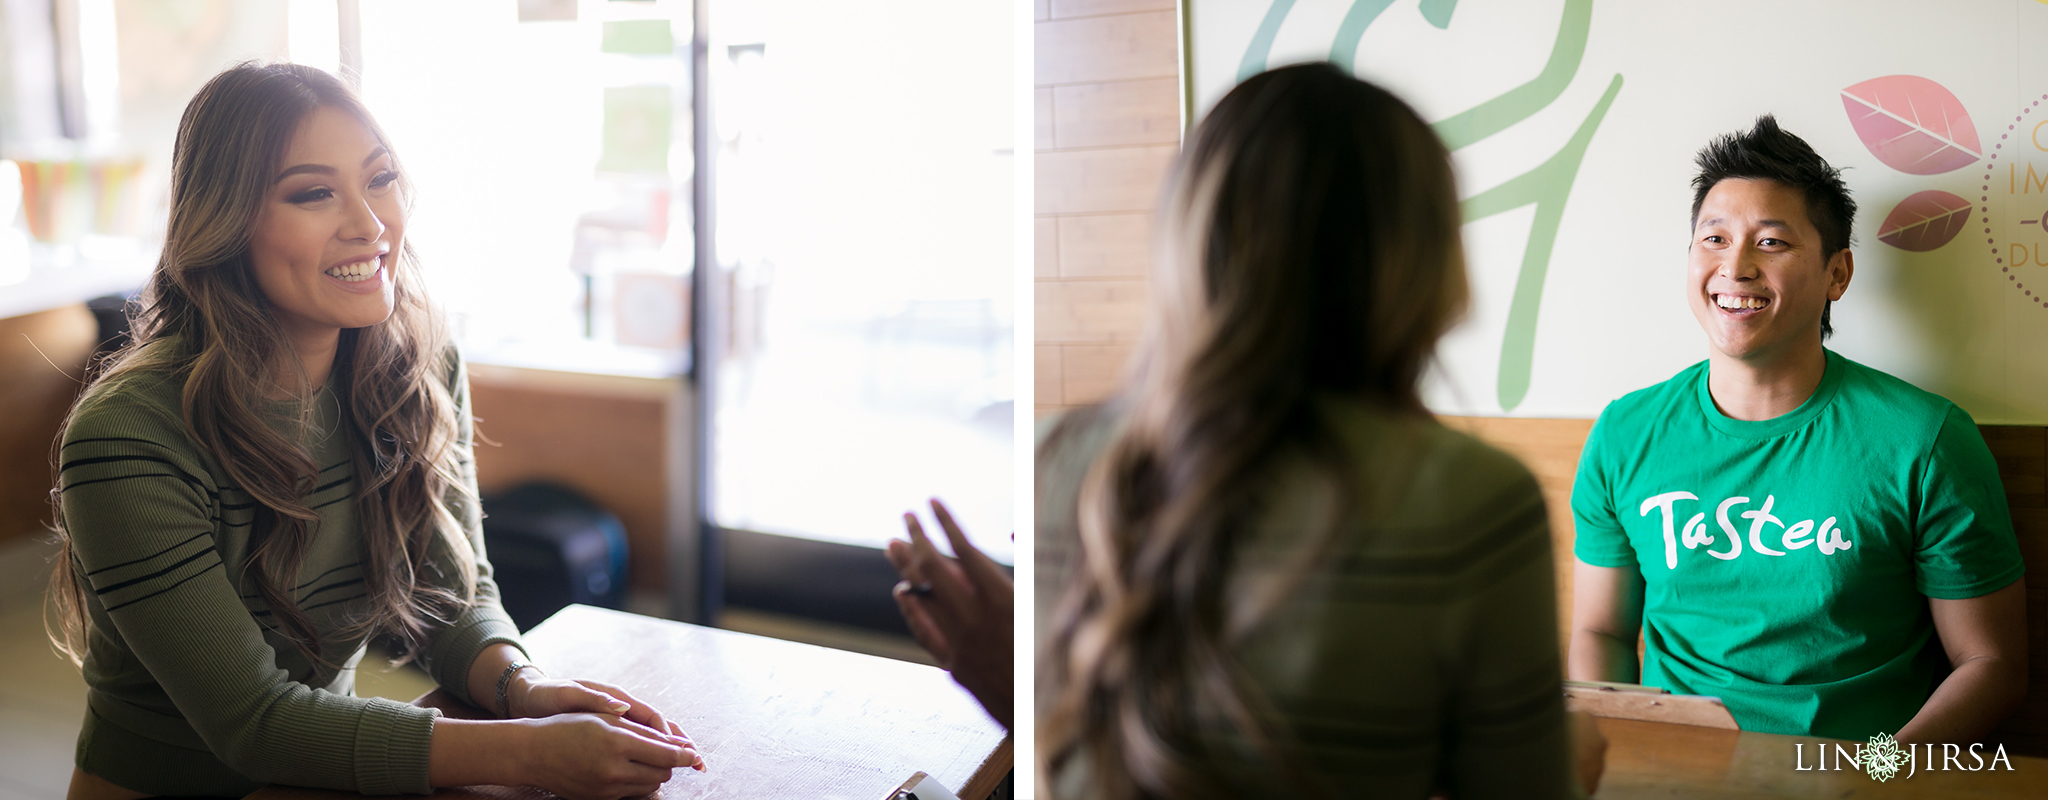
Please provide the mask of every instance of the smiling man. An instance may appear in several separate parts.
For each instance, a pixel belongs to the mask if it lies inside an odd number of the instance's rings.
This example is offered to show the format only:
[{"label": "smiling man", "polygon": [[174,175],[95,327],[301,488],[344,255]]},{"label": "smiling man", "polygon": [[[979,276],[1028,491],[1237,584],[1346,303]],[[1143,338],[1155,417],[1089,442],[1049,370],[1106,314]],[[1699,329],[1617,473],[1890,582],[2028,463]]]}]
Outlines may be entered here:
[{"label": "smiling man", "polygon": [[1662,383],[1627,395],[1604,410],[1584,448],[1571,501],[1577,527],[1574,607],[1568,673],[1574,679],[1638,682],[1678,692],[1719,696],[1745,730],[1864,739],[1883,731],[1903,742],[1978,742],[2027,692],[2023,568],[1995,462],[1970,417],[1953,403],[1826,349],[1832,302],[1843,297],[1855,272],[1849,237],[1856,207],[1838,171],[1767,115],[1752,130],[1718,138],[1699,153],[1685,293],[1708,342],[1709,357]]}]

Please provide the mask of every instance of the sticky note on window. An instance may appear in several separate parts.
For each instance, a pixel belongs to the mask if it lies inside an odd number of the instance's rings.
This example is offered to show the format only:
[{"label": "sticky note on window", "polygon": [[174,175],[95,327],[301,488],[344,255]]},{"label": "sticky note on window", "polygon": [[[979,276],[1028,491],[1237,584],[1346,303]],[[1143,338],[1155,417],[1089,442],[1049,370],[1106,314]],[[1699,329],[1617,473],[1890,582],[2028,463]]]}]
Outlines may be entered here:
[{"label": "sticky note on window", "polygon": [[597,170],[607,172],[666,174],[672,122],[671,89],[665,86],[606,87],[604,94],[603,147]]},{"label": "sticky note on window", "polygon": [[577,0],[519,0],[518,6],[519,22],[560,21],[575,21],[577,17]]},{"label": "sticky note on window", "polygon": [[675,47],[670,24],[667,20],[628,20],[604,22],[601,48],[602,52],[635,55],[672,55]]}]

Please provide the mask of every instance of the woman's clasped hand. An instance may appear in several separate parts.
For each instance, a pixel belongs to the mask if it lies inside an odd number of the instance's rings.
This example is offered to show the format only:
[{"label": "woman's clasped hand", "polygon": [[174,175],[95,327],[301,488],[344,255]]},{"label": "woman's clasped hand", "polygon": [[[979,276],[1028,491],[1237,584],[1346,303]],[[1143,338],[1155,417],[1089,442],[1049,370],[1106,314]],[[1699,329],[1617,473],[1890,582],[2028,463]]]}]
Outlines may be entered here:
[{"label": "woman's clasped hand", "polygon": [[570,800],[612,800],[652,793],[673,776],[673,770],[688,767],[705,769],[693,743],[678,733],[667,733],[626,716],[608,713],[570,712],[530,720],[532,746],[525,749],[531,757],[523,760],[530,774],[524,784],[538,786]]},{"label": "woman's clasped hand", "polygon": [[[580,712],[588,712],[620,717],[658,739],[688,749],[695,759],[694,744],[676,722],[667,719],[651,706],[636,700],[619,687],[594,681],[544,678],[526,683],[523,691],[508,694],[511,716],[537,718]],[[695,766],[702,772],[702,764],[695,761],[681,766]]]},{"label": "woman's clasped hand", "polygon": [[[450,736],[437,731],[434,756],[437,785],[462,785],[484,776],[470,770],[485,770],[490,783],[536,786],[570,800],[604,800],[649,794],[671,779],[678,768],[707,769],[696,743],[672,720],[618,686],[594,681],[543,677],[535,670],[519,670],[504,694],[509,719],[501,721],[440,720]],[[508,726],[487,732],[471,726]]]},{"label": "woman's clasped hand", "polygon": [[505,695],[509,717],[528,720],[527,757],[520,760],[532,771],[525,783],[541,787],[571,800],[639,796],[655,791],[680,768],[706,769],[697,746],[678,724],[618,686],[595,681],[544,677],[536,670],[518,670]]}]

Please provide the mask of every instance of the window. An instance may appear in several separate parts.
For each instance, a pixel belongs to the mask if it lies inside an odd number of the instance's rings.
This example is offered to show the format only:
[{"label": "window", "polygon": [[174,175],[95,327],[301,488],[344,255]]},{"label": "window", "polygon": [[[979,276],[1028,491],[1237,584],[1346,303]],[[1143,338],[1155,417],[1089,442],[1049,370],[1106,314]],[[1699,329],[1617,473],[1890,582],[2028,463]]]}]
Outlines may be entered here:
[{"label": "window", "polygon": [[710,518],[721,527],[875,546],[902,534],[901,513],[936,495],[947,502],[977,544],[1002,561],[1011,561],[1014,214],[1013,179],[1012,11],[1007,4],[929,0],[869,4],[816,0],[714,1],[709,25],[716,230],[716,321],[706,332],[711,373]]},{"label": "window", "polygon": [[[703,518],[720,529],[873,548],[902,533],[900,514],[941,496],[990,555],[1011,561],[1015,233],[1013,10],[1005,4],[917,0],[868,5],[812,0],[591,0],[480,5],[359,0],[361,92],[398,146],[418,193],[411,236],[472,360],[503,364],[652,376],[695,375],[705,416]],[[695,277],[696,113],[706,113],[714,259]],[[693,98],[692,55],[699,2],[706,17],[707,104]],[[869,550],[825,570],[867,575],[879,558]],[[700,343],[688,341],[691,286],[702,289]],[[352,64],[346,30],[335,53],[308,47],[309,57]],[[894,618],[885,590],[857,586]]]},{"label": "window", "polygon": [[678,375],[685,366],[689,272],[694,262],[691,216],[690,4],[686,2],[424,3],[407,0],[361,0],[361,94],[398,146],[418,195],[409,237],[422,256],[435,297],[448,307],[458,337],[474,359],[503,364],[655,376]]}]

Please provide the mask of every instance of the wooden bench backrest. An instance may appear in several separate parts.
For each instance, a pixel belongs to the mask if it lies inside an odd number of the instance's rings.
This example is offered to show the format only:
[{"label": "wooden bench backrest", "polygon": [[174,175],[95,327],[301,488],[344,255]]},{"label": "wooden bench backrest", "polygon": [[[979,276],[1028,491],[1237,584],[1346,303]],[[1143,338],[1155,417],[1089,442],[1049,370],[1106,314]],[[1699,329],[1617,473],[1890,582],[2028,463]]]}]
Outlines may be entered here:
[{"label": "wooden bench backrest", "polygon": [[[2027,593],[2031,690],[2022,708],[1998,728],[1994,738],[2004,741],[2012,752],[2048,757],[2048,428],[2033,426],[1980,426],[1981,432],[1996,459],[2030,578]],[[1445,424],[1472,434],[1521,459],[1535,475],[1544,494],[1552,531],[1559,593],[1560,653],[1566,649],[1571,606],[1574,530],[1568,501],[1581,450],[1592,425],[1592,420],[1471,417],[1443,417]]]}]

